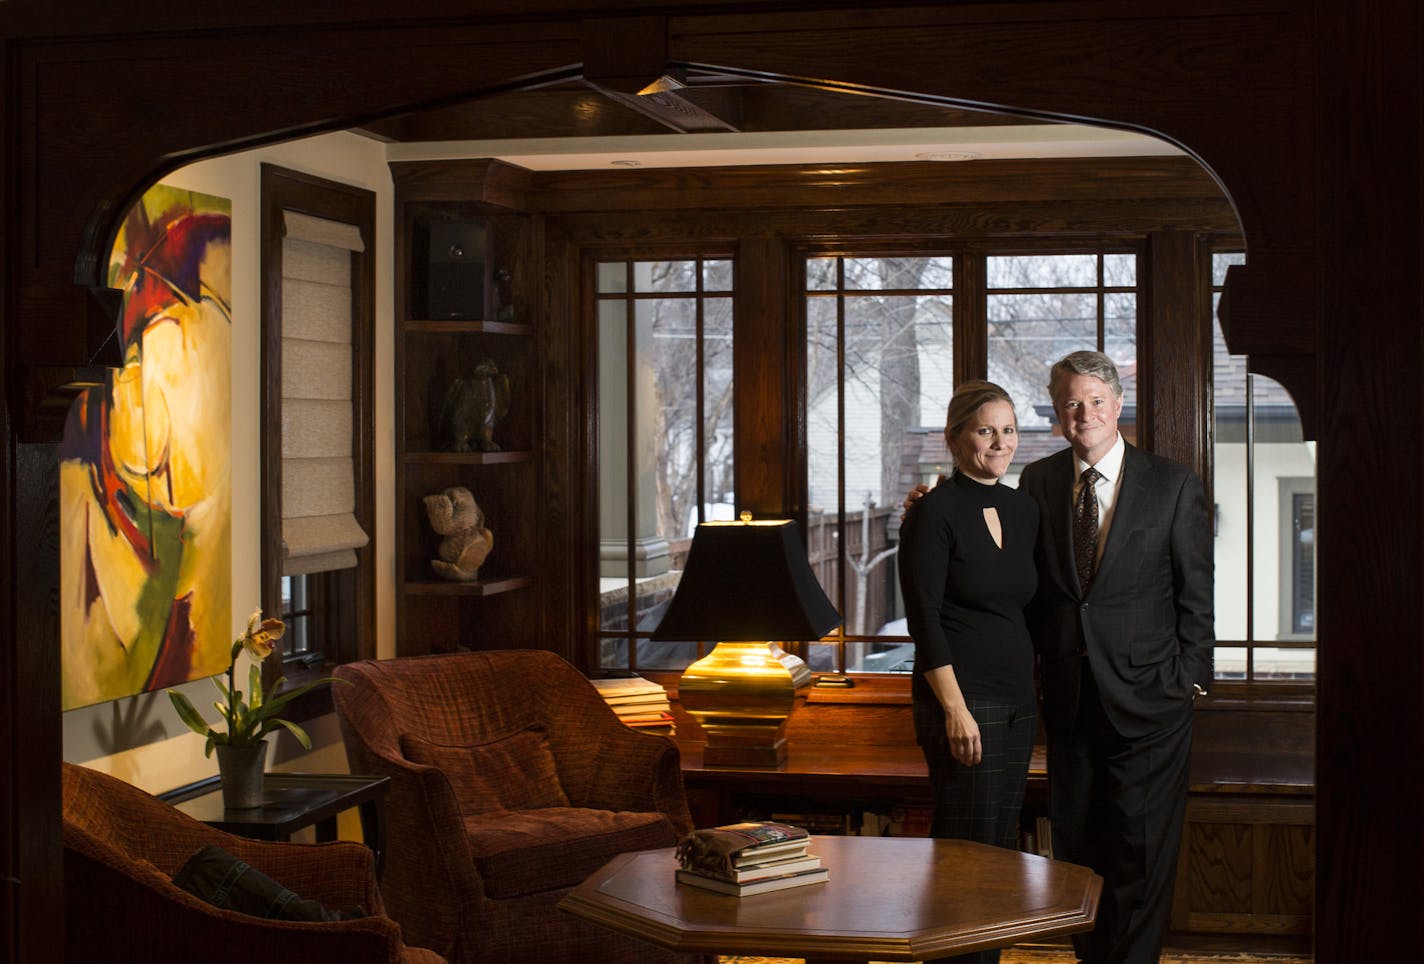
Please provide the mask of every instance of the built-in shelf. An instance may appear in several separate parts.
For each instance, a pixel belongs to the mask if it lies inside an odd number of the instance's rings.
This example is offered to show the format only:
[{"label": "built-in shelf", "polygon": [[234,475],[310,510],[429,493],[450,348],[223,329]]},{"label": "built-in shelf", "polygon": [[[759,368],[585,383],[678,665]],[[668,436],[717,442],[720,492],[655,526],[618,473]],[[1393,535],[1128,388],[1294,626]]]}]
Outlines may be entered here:
[{"label": "built-in shelf", "polygon": [[477,333],[533,336],[533,325],[509,322],[470,320],[407,320],[402,324],[407,333],[427,333],[434,334],[457,333]]},{"label": "built-in shelf", "polygon": [[431,580],[425,581],[406,581],[403,588],[406,593],[414,595],[447,596],[490,596],[522,589],[532,585],[533,579],[529,576],[509,576],[468,582],[462,582]]},{"label": "built-in shelf", "polygon": [[401,456],[404,464],[425,464],[482,465],[530,462],[534,456],[533,451],[519,450],[514,451],[480,452],[406,452]]},{"label": "built-in shelf", "polygon": [[[534,311],[542,275],[535,218],[527,212],[467,195],[467,165],[449,169],[399,163],[392,165],[398,210],[394,387],[397,402],[395,538],[399,554],[396,605],[396,651],[399,656],[446,652],[474,646],[486,627],[498,626],[502,645],[526,647],[538,644],[545,601],[535,591],[543,582],[537,535],[539,468],[543,453],[538,450],[538,328]],[[451,538],[459,545],[460,533],[434,533],[422,501],[431,493],[454,488],[468,488],[498,539],[478,581],[444,581],[430,564]],[[488,373],[487,363],[498,371],[494,398],[507,386],[507,404],[493,429],[500,451],[455,452],[447,406],[452,387]],[[458,243],[467,235],[480,253],[474,260],[442,261],[447,233]],[[475,393],[492,386],[464,386]]]}]

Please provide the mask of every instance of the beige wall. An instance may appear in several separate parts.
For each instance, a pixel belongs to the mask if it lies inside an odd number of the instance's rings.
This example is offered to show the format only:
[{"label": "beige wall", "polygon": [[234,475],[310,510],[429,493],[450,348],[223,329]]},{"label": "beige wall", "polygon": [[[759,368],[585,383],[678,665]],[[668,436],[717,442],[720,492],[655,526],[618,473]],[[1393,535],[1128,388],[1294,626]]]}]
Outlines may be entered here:
[{"label": "beige wall", "polygon": [[[375,565],[378,656],[394,654],[393,524],[392,271],[392,190],[384,145],[351,133],[335,133],[196,163],[166,176],[162,182],[232,200],[232,616],[234,637],[259,599],[259,452],[260,165],[265,162],[365,188],[376,193],[375,401],[376,499]],[[179,722],[165,691],[69,711],[64,718],[64,759],[108,772],[152,792],[161,792],[216,773],[216,761],[203,756],[203,740]],[[306,726],[315,746],[309,755],[285,732],[275,740],[270,762],[275,768],[338,772],[347,769],[335,717],[324,717]],[[206,678],[182,687],[196,706],[212,720],[216,690]]]}]

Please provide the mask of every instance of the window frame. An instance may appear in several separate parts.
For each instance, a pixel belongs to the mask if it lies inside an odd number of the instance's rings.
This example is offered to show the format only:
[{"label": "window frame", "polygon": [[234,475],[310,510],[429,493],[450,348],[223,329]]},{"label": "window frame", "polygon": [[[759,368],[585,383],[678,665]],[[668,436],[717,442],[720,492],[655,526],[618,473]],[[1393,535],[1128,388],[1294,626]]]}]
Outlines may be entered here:
[{"label": "window frame", "polygon": [[[1300,573],[1298,568],[1302,559],[1298,520],[1302,500],[1308,499],[1313,531],[1315,527],[1315,479],[1283,475],[1277,479],[1279,496],[1278,505],[1280,524],[1280,585],[1279,602],[1281,627],[1290,627],[1278,635],[1276,642],[1308,642],[1314,645],[1317,641],[1312,631],[1306,632],[1297,628],[1298,617],[1302,610],[1299,604]],[[1315,590],[1314,553],[1313,548],[1310,554],[1311,570],[1311,611],[1313,624]]]},{"label": "window frame", "polygon": [[[704,299],[731,297],[734,344],[736,336],[738,255],[723,244],[650,248],[618,246],[584,248],[581,261],[586,281],[587,307],[584,313],[591,328],[595,355],[591,370],[598,371],[597,355],[600,304],[611,301],[623,301],[630,307],[630,321],[639,301],[681,296],[698,302],[694,311],[699,340],[703,336]],[[637,610],[636,594],[629,592],[626,604],[629,626],[621,631],[603,628],[600,605],[595,605],[590,620],[592,648],[591,668],[596,672],[629,672],[650,675],[680,675],[681,669],[639,666],[638,644],[651,636],[651,630],[638,630],[634,624]],[[684,292],[639,292],[629,289],[620,293],[599,292],[598,277],[603,265],[618,264],[625,267],[631,283],[636,262],[697,262],[695,289]],[[706,467],[702,463],[705,448],[702,383],[699,378],[696,425],[699,468],[697,474],[697,519],[704,522]],[[732,272],[731,290],[706,291],[702,266],[709,262],[728,262]],[[626,666],[604,666],[600,657],[603,643],[625,639],[629,644]],[[594,435],[592,447],[594,478],[599,478],[597,426],[601,420],[599,387],[594,379],[590,420]],[[635,438],[636,394],[630,387],[625,390],[629,403],[623,416],[627,438]],[[636,584],[635,531],[630,527],[627,536],[627,584]],[[716,641],[694,641],[688,663],[704,657]],[[632,445],[627,447],[625,473],[630,480],[636,474]],[[633,491],[626,494],[630,524],[635,512]],[[593,519],[597,519],[603,493],[595,492]],[[702,370],[702,344],[697,349],[699,374]],[[634,378],[632,365],[626,366],[627,378]],[[631,346],[633,327],[630,323],[627,345]],[[593,581],[595,599],[599,596],[597,579]],[[595,546],[608,535],[599,532]],[[733,465],[735,476],[736,450],[734,442]]]},{"label": "window frame", "polygon": [[[805,267],[808,258],[862,258],[952,257],[952,360],[954,384],[988,377],[989,347],[989,303],[993,294],[1058,291],[1093,292],[1097,311],[1095,338],[1100,348],[1107,334],[1104,313],[1107,296],[1124,290],[1124,286],[1105,283],[1102,256],[1129,253],[1136,258],[1137,329],[1134,333],[1141,372],[1144,346],[1150,344],[1141,331],[1147,320],[1150,280],[1148,238],[1141,235],[1084,237],[1080,239],[1015,237],[990,238],[908,238],[904,244],[843,238],[822,242],[801,242],[794,247],[795,290],[800,345],[808,344],[807,302],[811,296],[823,298],[881,294],[881,289],[845,289],[809,291]],[[988,288],[987,265],[990,257],[1077,255],[1091,254],[1098,258],[1096,284],[1061,288]],[[849,633],[843,624],[821,641],[791,644],[786,648],[811,663],[812,646],[831,648],[834,667],[830,672],[847,673],[846,643],[900,645],[910,637]],[[1139,380],[1135,412],[1137,439],[1141,439],[1151,407],[1143,380]],[[846,522],[844,472],[840,470],[837,530],[843,532]],[[910,674],[854,671],[856,679],[909,679]],[[840,597],[844,599],[851,577],[843,558],[837,567]],[[843,557],[851,540],[837,539],[838,551]],[[899,289],[884,289],[887,294],[900,293]]]},{"label": "window frame", "polygon": [[[327,674],[332,665],[375,657],[375,633],[374,322],[376,246],[376,193],[366,189],[266,163],[261,165],[261,269],[262,273],[260,386],[261,426],[261,596],[264,613],[281,611],[281,381],[283,213],[284,209],[357,226],[366,250],[352,253],[352,390],[353,426],[352,453],[355,487],[354,517],[371,538],[357,553],[356,568],[306,575],[311,653],[285,657],[280,670],[275,659],[263,668],[269,684],[282,674],[294,685]],[[320,687],[301,700],[289,717],[305,720],[331,710],[327,687]],[[318,662],[310,658],[317,651],[323,658]]]},{"label": "window frame", "polygon": [[[1238,214],[1193,161],[1141,159],[1121,162],[1124,174],[1109,185],[1099,179],[1101,163],[1057,162],[1040,170],[1012,168],[1012,179],[985,181],[998,164],[950,172],[941,166],[896,168],[896,192],[886,195],[882,170],[795,169],[772,194],[760,179],[753,183],[708,175],[715,193],[693,208],[659,172],[619,176],[589,211],[552,213],[547,223],[547,248],[570,266],[588,252],[621,249],[631,257],[723,244],[737,251],[737,377],[740,388],[737,406],[737,501],[757,513],[806,521],[805,379],[797,263],[808,253],[915,252],[962,240],[965,251],[1078,248],[1081,244],[1140,245],[1138,327],[1138,439],[1142,447],[1183,463],[1212,486],[1211,390],[1212,308],[1208,250],[1243,247]],[[1309,709],[1310,693],[1285,693],[1273,682],[1265,694],[1217,686],[1204,703],[1215,709]],[[573,368],[592,364],[585,296],[579,272],[566,273]],[[591,432],[583,428],[575,457],[581,486],[579,538],[596,539]],[[578,656],[592,667],[593,606],[579,603],[574,617]],[[959,336],[955,345],[957,379],[987,351]],[[595,567],[585,558],[572,573],[580,598],[591,601]],[[575,391],[580,412],[592,411],[594,380],[584,377]],[[551,176],[548,190],[586,190],[585,178]],[[954,283],[961,305],[974,279],[962,270]],[[908,681],[898,675],[878,680],[896,692],[908,692]],[[1163,173],[1183,180],[1162,194]],[[813,693],[813,697],[845,699],[846,691]],[[1064,179],[1071,179],[1072,201],[1063,201]],[[872,676],[851,694],[868,694]]]},{"label": "window frame", "polygon": [[[1246,620],[1246,639],[1215,639],[1216,648],[1238,648],[1246,650],[1247,670],[1245,679],[1214,679],[1208,702],[1224,705],[1253,705],[1263,708],[1278,705],[1287,708],[1302,708],[1314,705],[1316,680],[1259,678],[1255,675],[1253,650],[1279,648],[1318,648],[1318,637],[1283,633],[1269,639],[1255,638],[1254,625],[1255,552],[1265,551],[1279,557],[1283,568],[1277,575],[1277,584],[1284,591],[1291,577],[1284,569],[1288,550],[1283,526],[1274,546],[1256,546],[1254,538],[1254,526],[1248,525],[1247,572],[1248,601]],[[1200,245],[1198,273],[1203,291],[1202,304],[1203,355],[1207,360],[1206,388],[1214,395],[1215,373],[1212,367],[1215,305],[1223,287],[1214,282],[1214,256],[1244,253],[1239,239],[1214,239]],[[1204,477],[1207,486],[1209,504],[1216,506],[1215,452],[1216,444],[1214,396],[1205,416],[1211,425],[1204,454],[1208,468]],[[1252,388],[1248,361],[1247,366],[1246,457],[1249,493],[1261,481],[1255,477],[1254,429],[1251,424]],[[1289,521],[1289,507],[1278,506],[1277,511],[1285,521]],[[1283,591],[1277,606],[1282,610],[1290,605]]]}]

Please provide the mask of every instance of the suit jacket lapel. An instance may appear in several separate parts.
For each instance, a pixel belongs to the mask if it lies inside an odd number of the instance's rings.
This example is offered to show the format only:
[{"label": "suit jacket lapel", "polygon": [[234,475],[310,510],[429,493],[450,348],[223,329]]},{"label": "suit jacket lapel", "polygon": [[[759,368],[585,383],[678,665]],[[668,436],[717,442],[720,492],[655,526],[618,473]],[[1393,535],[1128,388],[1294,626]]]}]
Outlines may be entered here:
[{"label": "suit jacket lapel", "polygon": [[1145,475],[1151,466],[1135,447],[1129,444],[1126,448],[1121,470],[1123,476],[1113,511],[1113,518],[1093,582],[1098,583],[1121,555],[1121,547],[1128,536],[1132,519],[1136,517],[1145,491]]},{"label": "suit jacket lapel", "polygon": [[1058,453],[1047,468],[1046,496],[1050,501],[1051,510],[1047,514],[1050,527],[1051,544],[1054,548],[1058,566],[1065,589],[1082,595],[1077,581],[1072,528],[1074,469],[1073,455],[1071,449]]}]

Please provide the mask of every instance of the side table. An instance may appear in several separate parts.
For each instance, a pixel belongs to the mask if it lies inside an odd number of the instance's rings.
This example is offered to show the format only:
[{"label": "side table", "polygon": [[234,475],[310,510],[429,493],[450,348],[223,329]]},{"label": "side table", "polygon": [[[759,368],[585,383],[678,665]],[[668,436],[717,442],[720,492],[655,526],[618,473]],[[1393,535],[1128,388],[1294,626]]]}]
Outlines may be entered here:
[{"label": "side table", "polygon": [[374,854],[378,879],[383,869],[385,842],[385,798],[389,791],[390,779],[383,776],[267,772],[264,778],[264,800],[262,806],[248,809],[226,809],[223,804],[219,778],[214,777],[181,789],[163,798],[189,816],[229,833],[261,840],[286,841],[297,831],[310,826],[315,827],[316,839],[321,842],[336,840],[336,816],[343,811],[358,807],[365,842]]}]

